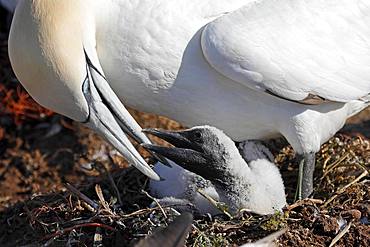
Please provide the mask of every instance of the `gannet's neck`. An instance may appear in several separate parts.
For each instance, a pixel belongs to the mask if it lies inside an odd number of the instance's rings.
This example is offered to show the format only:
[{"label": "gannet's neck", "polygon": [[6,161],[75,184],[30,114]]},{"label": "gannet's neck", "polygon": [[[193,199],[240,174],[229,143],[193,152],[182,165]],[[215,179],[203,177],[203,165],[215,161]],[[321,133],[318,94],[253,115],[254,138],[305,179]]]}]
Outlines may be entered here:
[{"label": "gannet's neck", "polygon": [[83,0],[65,0],[61,1],[47,0],[23,0],[18,5],[13,19],[9,39],[9,56],[16,75],[26,89],[39,104],[78,121],[86,121],[87,107],[82,91],[82,84],[86,76],[86,66],[84,48],[90,34],[95,35],[89,30],[94,29],[91,7]]},{"label": "gannet's neck", "polygon": [[241,209],[246,209],[261,214],[270,214],[280,210],[286,205],[283,181],[279,172],[279,171],[275,165],[266,159],[261,159],[253,161],[249,164],[241,158],[228,161],[228,165],[223,178],[218,181],[212,181],[219,196],[221,201],[225,202],[229,207],[230,212],[236,213]]},{"label": "gannet's neck", "polygon": [[285,198],[283,182],[279,171],[275,165],[264,157],[248,162],[243,159],[235,145],[229,141],[223,140],[226,150],[219,161],[213,165],[217,170],[223,172],[223,176],[219,176],[219,179],[212,181],[219,196],[221,201],[225,202],[229,207],[230,212],[235,213],[241,209],[247,209],[260,214],[269,214],[284,207],[286,203]]},{"label": "gannet's neck", "polygon": [[217,172],[223,174],[216,180],[212,181],[220,197],[220,200],[225,202],[229,205],[232,212],[235,212],[240,209],[245,205],[245,201],[249,200],[248,197],[249,193],[245,191],[247,191],[256,184],[254,176],[250,168],[247,163],[242,157],[239,152],[234,143],[229,138],[222,141],[225,146],[225,149],[224,153],[218,161],[217,163],[213,164],[213,167],[219,171]]}]

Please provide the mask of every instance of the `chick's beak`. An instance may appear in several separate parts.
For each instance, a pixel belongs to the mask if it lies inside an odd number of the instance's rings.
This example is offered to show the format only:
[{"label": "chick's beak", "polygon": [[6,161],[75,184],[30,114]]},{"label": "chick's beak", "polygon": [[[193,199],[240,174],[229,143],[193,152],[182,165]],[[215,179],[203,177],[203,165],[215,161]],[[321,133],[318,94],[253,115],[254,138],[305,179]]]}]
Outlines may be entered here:
[{"label": "chick's beak", "polygon": [[171,131],[167,130],[151,129],[143,129],[143,133],[150,134],[157,137],[162,139],[169,143],[178,148],[189,149],[191,149],[200,152],[202,151],[200,146],[197,144],[188,139],[186,133],[187,133],[186,129],[185,131]]},{"label": "chick's beak", "polygon": [[175,146],[173,147],[166,147],[150,144],[141,144],[145,149],[152,151],[165,157],[171,160],[186,169],[199,174],[203,172],[199,170],[204,169],[207,159],[205,155],[200,151],[199,145],[192,142],[186,138],[186,131],[170,131],[154,129],[144,129],[143,132],[151,134],[164,140]]}]

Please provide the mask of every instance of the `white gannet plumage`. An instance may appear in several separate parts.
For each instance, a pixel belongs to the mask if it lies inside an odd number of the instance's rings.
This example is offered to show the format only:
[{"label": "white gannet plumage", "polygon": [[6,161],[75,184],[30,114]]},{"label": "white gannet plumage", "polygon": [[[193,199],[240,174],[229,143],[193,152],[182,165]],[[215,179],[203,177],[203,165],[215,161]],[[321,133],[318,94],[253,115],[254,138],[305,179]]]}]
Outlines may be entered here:
[{"label": "white gannet plumage", "polygon": [[286,204],[284,185],[278,168],[269,160],[265,153],[260,152],[261,144],[252,145],[251,143],[244,150],[244,154],[252,153],[256,154],[248,163],[243,159],[233,141],[220,130],[209,126],[199,126],[183,131],[167,131],[150,129],[144,131],[168,141],[176,147],[164,147],[148,144],[142,145],[146,148],[172,160],[178,164],[170,163],[173,167],[164,167],[160,163],[156,165],[158,175],[165,181],[150,181],[150,189],[154,196],[160,197],[166,205],[178,204],[178,201],[172,198],[183,199],[191,204],[201,213],[220,213],[198,192],[198,188],[215,200],[226,203],[232,213],[236,213],[239,209],[247,209],[260,214],[271,214],[282,209]]},{"label": "white gannet plumage", "polygon": [[[224,130],[233,140],[264,139],[283,135],[298,153],[303,156],[305,163],[301,163],[303,178],[303,196],[308,196],[312,191],[314,156],[321,144],[327,140],[344,125],[346,119],[369,105],[370,79],[369,69],[370,49],[369,2],[365,0],[180,0],[173,1],[163,0],[62,0],[21,0],[16,10],[9,41],[9,50],[12,66],[17,76],[30,94],[41,104],[78,121],[87,121],[92,108],[86,100],[86,92],[97,87],[98,91],[91,102],[106,109],[96,111],[95,116],[100,116],[113,125],[108,132],[96,122],[91,126],[105,137],[147,175],[155,176],[124,137],[118,125],[140,142],[149,143],[148,139],[140,133],[140,128],[117,99],[137,109],[167,116],[189,126],[209,124]],[[82,85],[86,80],[87,89],[83,92]],[[118,122],[111,121],[116,117]]]}]

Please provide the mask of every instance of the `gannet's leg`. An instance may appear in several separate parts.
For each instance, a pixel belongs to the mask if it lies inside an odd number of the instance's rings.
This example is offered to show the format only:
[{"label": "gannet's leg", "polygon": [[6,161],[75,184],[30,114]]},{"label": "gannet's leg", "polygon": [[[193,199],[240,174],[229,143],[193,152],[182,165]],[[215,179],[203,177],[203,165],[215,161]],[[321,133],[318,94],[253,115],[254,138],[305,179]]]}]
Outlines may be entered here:
[{"label": "gannet's leg", "polygon": [[313,152],[309,152],[311,153],[306,153],[302,155],[298,155],[299,165],[298,183],[297,186],[296,198],[299,200],[309,197],[312,194],[313,190],[313,181],[315,165],[315,153]]}]

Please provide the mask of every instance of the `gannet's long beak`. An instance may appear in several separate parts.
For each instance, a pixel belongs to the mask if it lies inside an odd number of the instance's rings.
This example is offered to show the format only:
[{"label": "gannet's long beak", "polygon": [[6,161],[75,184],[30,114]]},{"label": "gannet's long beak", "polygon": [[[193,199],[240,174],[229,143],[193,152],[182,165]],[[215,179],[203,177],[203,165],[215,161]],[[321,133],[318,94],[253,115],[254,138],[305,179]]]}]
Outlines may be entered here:
[{"label": "gannet's long beak", "polygon": [[210,157],[203,153],[201,147],[197,144],[189,140],[186,136],[187,131],[171,131],[152,129],[144,129],[143,132],[156,136],[166,141],[175,146],[176,147],[166,147],[150,144],[140,144],[145,148],[161,155],[173,161],[184,168],[204,177],[208,178],[210,174],[209,167]]},{"label": "gannet's long beak", "polygon": [[[142,131],[142,129],[131,115],[124,106],[112,89],[103,75],[99,71],[91,62],[89,58],[86,53],[87,66],[88,74],[90,73],[91,77],[94,81],[95,86],[101,95],[104,99],[104,101],[112,112],[117,122],[125,133],[139,143],[146,143],[151,144],[151,142],[148,138]],[[170,166],[167,160],[159,155],[152,152],[150,152],[153,156],[163,164],[167,166]]]},{"label": "gannet's long beak", "polygon": [[149,139],[141,131],[140,127],[122,104],[105,79],[104,76],[99,73],[97,69],[92,66],[88,60],[87,71],[87,76],[83,85],[83,91],[89,106],[89,116],[85,124],[96,131],[105,138],[138,169],[144,174],[154,180],[160,180],[159,176],[155,173],[136,150],[125,134],[126,133],[140,143],[150,143]]}]

